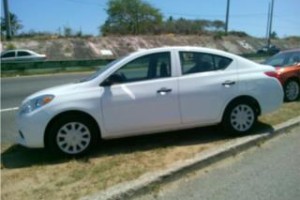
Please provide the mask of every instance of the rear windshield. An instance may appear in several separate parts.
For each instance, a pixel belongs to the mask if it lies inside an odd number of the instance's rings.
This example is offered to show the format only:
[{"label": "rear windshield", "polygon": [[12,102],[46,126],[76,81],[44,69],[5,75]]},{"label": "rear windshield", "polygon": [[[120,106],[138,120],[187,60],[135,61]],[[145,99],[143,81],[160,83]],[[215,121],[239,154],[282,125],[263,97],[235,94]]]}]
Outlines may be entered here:
[{"label": "rear windshield", "polygon": [[273,56],[267,60],[266,61],[264,64],[270,65],[276,67],[282,67],[294,65],[300,62],[300,52],[288,52],[284,53],[280,53]]}]

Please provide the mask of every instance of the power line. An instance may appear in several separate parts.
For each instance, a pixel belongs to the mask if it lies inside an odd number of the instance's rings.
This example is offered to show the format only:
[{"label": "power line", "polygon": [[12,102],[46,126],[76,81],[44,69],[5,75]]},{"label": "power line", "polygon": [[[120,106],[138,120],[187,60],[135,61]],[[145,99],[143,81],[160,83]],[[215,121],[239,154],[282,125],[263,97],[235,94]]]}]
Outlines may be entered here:
[{"label": "power line", "polygon": [[82,1],[78,0],[65,0],[67,1],[80,4],[85,5],[91,5],[96,6],[94,5],[104,8],[107,7],[105,5],[93,2]]},{"label": "power line", "polygon": [[[163,12],[167,15],[175,16],[179,16],[186,17],[186,16],[191,17],[222,17],[225,15],[223,14],[193,14],[181,13],[165,12]],[[230,14],[230,17],[250,17],[261,16],[265,16],[268,14],[266,13],[253,13],[241,14],[237,13],[239,14]]]},{"label": "power line", "polygon": [[300,21],[296,21],[292,20],[289,18],[276,15],[273,16],[277,19],[277,20],[289,22],[295,24],[297,24],[299,26],[300,25]]}]

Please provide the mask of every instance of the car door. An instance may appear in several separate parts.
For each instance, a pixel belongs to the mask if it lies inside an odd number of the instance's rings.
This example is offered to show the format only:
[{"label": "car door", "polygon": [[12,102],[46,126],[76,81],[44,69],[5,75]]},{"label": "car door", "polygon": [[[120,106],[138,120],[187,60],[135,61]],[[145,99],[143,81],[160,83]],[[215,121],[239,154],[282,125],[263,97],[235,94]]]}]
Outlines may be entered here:
[{"label": "car door", "polygon": [[29,52],[25,51],[17,51],[17,55],[16,59],[21,61],[22,60],[30,60],[32,56]]},{"label": "car door", "polygon": [[1,55],[1,59],[2,61],[6,61],[15,60],[16,55],[16,51],[10,51],[8,52],[7,52]]},{"label": "car door", "polygon": [[185,124],[191,123],[202,124],[210,124],[218,122],[220,120],[224,106],[235,94],[237,91],[236,82],[237,84],[237,78],[236,63],[232,59],[222,56],[198,52],[179,52],[179,57],[182,71],[182,75],[179,79],[180,109],[182,116],[182,122]]},{"label": "car door", "polygon": [[180,119],[178,99],[178,86],[176,77],[171,76],[172,73],[171,52],[163,52],[161,53],[155,53],[148,55],[142,56],[131,61],[124,65],[107,78],[102,85],[106,85],[105,82],[109,82],[108,86],[104,86],[104,93],[102,99],[102,109],[105,130],[110,133],[110,137],[119,136],[125,134],[138,132],[140,133],[167,128],[180,123]]}]

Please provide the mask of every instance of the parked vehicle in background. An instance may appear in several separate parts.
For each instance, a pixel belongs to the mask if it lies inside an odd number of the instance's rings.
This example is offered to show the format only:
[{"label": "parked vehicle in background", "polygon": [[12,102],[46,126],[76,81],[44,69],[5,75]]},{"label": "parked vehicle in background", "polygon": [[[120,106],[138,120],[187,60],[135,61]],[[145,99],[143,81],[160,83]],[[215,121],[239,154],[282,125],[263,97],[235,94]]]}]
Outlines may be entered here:
[{"label": "parked vehicle in background", "polygon": [[18,114],[19,143],[28,147],[48,147],[56,152],[72,155],[77,155],[87,152],[100,138],[105,139],[118,138],[137,135],[218,124],[222,124],[226,131],[242,135],[250,131],[255,126],[258,116],[275,110],[281,106],[283,101],[283,91],[280,83],[276,76],[276,71],[273,67],[259,64],[236,55],[214,49],[191,47],[165,47],[138,51],[111,63],[94,74],[80,82],[44,90],[36,93],[26,98],[20,107]]},{"label": "parked vehicle in background", "polygon": [[269,45],[271,46],[265,46],[261,48],[258,50],[257,49],[257,54],[264,54],[273,55],[281,51],[280,50],[280,49],[274,45]]},{"label": "parked vehicle in background", "polygon": [[1,61],[35,61],[44,60],[46,59],[46,55],[42,54],[39,54],[33,51],[24,49],[17,49],[13,50],[8,50],[1,53]]},{"label": "parked vehicle in background", "polygon": [[273,56],[265,61],[264,64],[271,65],[275,67],[277,71],[279,80],[280,80],[283,86],[284,90],[284,95],[285,101],[294,101],[300,98],[300,49],[292,49],[294,50],[289,50],[283,51]]}]

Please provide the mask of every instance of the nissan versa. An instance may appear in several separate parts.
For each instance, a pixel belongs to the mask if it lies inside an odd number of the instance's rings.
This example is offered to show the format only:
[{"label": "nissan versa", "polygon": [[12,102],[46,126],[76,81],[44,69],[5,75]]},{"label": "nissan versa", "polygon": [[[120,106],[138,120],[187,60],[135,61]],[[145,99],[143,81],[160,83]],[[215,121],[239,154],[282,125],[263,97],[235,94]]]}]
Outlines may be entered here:
[{"label": "nissan versa", "polygon": [[189,128],[218,124],[222,124],[228,131],[239,134],[244,134],[248,132],[255,126],[258,116],[275,110],[282,105],[283,97],[283,90],[279,81],[274,67],[259,64],[226,52],[207,48],[189,47],[165,47],[138,51],[115,61],[80,82],[47,89],[36,93],[26,98],[19,109],[17,120],[19,133],[18,143],[25,146],[37,148],[46,147],[58,152],[70,155],[79,155],[87,152],[101,139],[107,139]]}]

